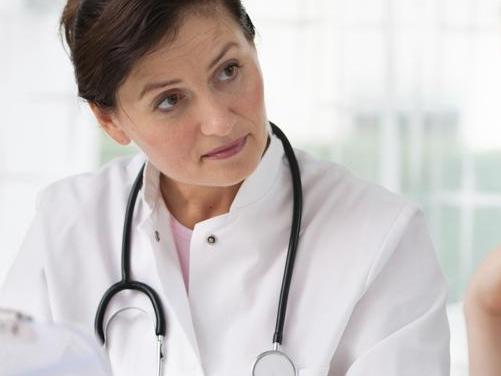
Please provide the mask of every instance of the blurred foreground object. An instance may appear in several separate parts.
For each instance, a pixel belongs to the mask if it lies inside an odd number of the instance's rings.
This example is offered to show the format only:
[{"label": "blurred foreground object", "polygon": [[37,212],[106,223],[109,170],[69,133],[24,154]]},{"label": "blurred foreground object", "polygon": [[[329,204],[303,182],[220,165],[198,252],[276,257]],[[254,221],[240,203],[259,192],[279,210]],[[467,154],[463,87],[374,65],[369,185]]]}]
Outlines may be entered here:
[{"label": "blurred foreground object", "polygon": [[40,376],[44,375],[51,376],[81,376],[85,375],[102,376],[111,376],[111,372],[104,353],[99,348],[94,339],[89,337],[69,326],[35,322],[29,317],[15,311],[0,308],[0,376]]}]

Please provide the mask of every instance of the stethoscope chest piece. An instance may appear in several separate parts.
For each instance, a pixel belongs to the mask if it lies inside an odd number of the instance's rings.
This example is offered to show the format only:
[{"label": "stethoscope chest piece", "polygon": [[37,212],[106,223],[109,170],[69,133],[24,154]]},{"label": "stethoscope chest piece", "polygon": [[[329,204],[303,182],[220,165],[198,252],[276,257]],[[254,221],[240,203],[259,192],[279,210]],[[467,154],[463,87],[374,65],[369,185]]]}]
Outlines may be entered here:
[{"label": "stethoscope chest piece", "polygon": [[252,370],[252,376],[297,376],[297,372],[295,367],[291,359],[284,353],[278,350],[272,350],[263,353],[259,355],[254,363]]}]

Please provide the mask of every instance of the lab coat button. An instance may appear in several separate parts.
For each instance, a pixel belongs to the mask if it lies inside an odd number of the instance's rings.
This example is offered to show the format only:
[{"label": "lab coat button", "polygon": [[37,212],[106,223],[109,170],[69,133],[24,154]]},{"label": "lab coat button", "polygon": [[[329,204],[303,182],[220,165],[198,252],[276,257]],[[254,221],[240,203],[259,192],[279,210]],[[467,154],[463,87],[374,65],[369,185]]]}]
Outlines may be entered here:
[{"label": "lab coat button", "polygon": [[213,245],[216,243],[216,237],[213,235],[209,235],[211,236],[208,236],[207,240],[208,244]]},{"label": "lab coat button", "polygon": [[160,236],[158,231],[155,231],[155,238],[158,243],[160,240]]}]

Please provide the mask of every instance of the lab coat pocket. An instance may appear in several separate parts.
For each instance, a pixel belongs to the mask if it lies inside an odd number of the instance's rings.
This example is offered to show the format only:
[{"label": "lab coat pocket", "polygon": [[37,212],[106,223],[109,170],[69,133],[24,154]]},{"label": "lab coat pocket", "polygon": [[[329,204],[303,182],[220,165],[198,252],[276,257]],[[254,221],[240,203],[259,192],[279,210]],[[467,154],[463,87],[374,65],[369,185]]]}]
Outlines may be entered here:
[{"label": "lab coat pocket", "polygon": [[300,368],[298,371],[298,375],[301,376],[328,376],[328,373],[329,369],[324,367],[307,367],[305,368]]},{"label": "lab coat pocket", "polygon": [[130,291],[119,293],[111,302],[106,313],[104,324],[106,337],[106,348],[109,356],[113,374],[126,376],[130,375],[149,374],[155,374],[156,368],[155,316],[148,298],[140,293]]}]

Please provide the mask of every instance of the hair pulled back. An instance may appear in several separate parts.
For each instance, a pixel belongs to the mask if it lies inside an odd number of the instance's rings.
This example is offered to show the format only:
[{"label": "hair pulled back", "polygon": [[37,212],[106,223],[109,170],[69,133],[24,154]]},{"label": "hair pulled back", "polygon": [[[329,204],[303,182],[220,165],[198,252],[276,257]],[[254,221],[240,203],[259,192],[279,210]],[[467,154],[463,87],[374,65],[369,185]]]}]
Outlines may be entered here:
[{"label": "hair pulled back", "polygon": [[135,63],[150,51],[164,38],[174,39],[184,16],[194,10],[212,12],[223,6],[242,29],[245,36],[250,42],[254,42],[255,31],[253,24],[240,0],[68,0],[60,20],[60,27],[68,45],[77,83],[79,96],[103,109],[113,109],[116,105],[116,92],[128,75]]}]

